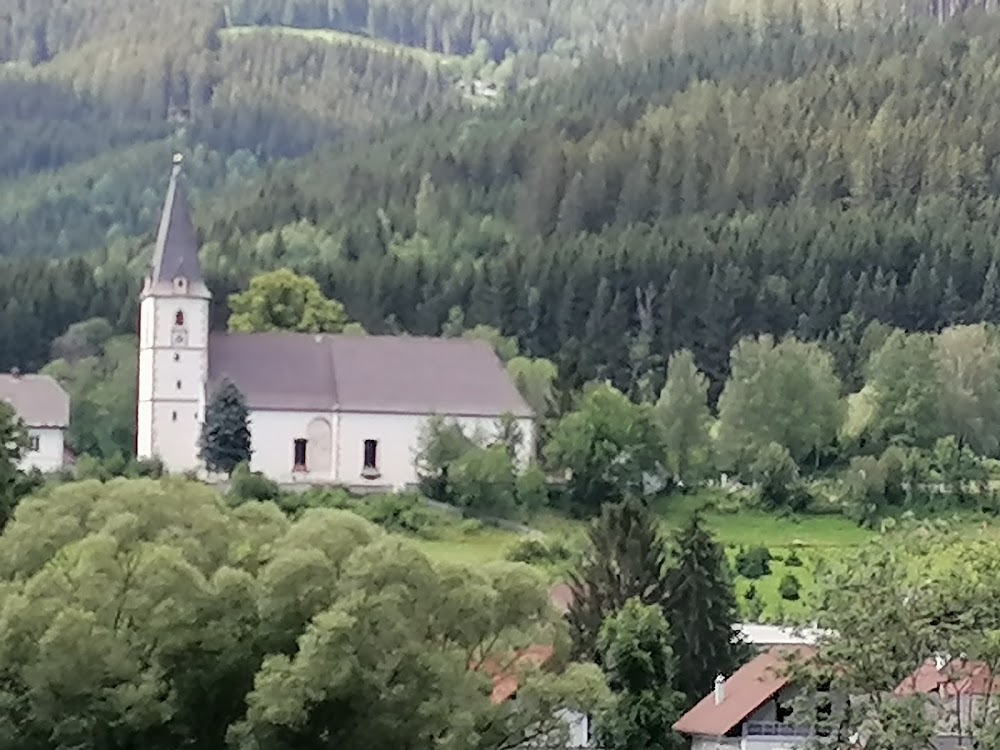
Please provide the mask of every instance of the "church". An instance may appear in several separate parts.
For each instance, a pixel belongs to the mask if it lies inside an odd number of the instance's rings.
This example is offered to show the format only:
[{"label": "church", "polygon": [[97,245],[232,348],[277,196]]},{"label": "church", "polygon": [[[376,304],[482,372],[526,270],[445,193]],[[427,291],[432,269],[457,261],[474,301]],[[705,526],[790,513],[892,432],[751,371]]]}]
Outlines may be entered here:
[{"label": "church", "polygon": [[185,192],[180,157],[175,157],[150,269],[145,277],[140,300],[137,429],[137,457],[160,459],[169,472],[203,472],[198,446],[206,405],[218,383],[227,378],[239,388],[248,402],[252,440],[251,468],[282,484],[337,484],[359,489],[401,489],[418,481],[417,456],[428,420],[435,415],[460,424],[468,436],[490,439],[504,414],[516,418],[521,433],[520,458],[526,462],[534,451],[534,415],[509,378],[493,348],[481,341],[405,336],[356,336],[279,333],[237,334],[211,331],[209,317],[211,294],[201,274],[197,238]]}]

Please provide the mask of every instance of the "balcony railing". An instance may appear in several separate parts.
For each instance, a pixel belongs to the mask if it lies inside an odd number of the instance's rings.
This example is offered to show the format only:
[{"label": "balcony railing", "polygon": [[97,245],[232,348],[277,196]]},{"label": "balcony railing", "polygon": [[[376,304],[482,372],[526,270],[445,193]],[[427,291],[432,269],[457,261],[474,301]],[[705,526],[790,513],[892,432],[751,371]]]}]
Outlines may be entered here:
[{"label": "balcony railing", "polygon": [[748,722],[743,725],[743,735],[747,737],[791,737],[802,738],[814,736],[814,732],[811,728],[785,724],[780,722]]}]

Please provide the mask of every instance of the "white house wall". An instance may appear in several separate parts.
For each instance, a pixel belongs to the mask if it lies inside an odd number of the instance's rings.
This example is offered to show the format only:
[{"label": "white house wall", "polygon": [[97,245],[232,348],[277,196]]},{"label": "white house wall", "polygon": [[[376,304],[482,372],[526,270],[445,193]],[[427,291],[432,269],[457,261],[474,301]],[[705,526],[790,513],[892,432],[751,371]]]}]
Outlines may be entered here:
[{"label": "white house wall", "polygon": [[[337,469],[337,481],[348,486],[389,486],[400,488],[418,481],[416,459],[428,419],[426,415],[358,413],[341,412],[339,416],[339,450],[334,462]],[[488,439],[496,435],[498,417],[444,417],[459,424],[467,436]],[[378,478],[367,478],[363,475],[364,463],[364,445],[366,440],[377,440]],[[534,451],[534,436],[532,420],[523,419],[518,421],[523,437],[519,458],[525,464]]]},{"label": "white house wall", "polygon": [[[326,483],[334,481],[336,474],[337,421],[335,414],[320,412],[253,410],[250,415],[250,427],[252,442],[251,468],[280,483]],[[317,443],[314,430],[310,441],[310,426],[315,424],[317,420],[324,420],[329,424],[331,433],[325,456],[316,455]],[[294,446],[297,439],[307,439],[307,455],[306,472],[294,472]]]},{"label": "white house wall", "polygon": [[29,435],[32,440],[38,438],[38,450],[27,450],[21,460],[20,468],[27,471],[36,468],[43,472],[50,472],[57,471],[63,467],[64,453],[64,433],[62,429],[54,428],[29,428]]},{"label": "white house wall", "polygon": [[691,746],[692,750],[728,750],[739,749],[742,741],[738,738],[700,737],[693,737]]}]

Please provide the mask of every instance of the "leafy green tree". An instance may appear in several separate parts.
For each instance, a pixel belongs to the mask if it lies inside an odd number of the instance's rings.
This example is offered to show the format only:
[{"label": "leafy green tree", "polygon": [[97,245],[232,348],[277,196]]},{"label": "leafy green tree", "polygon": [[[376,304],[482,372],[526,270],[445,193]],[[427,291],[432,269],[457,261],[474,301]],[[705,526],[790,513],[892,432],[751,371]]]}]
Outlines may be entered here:
[{"label": "leafy green tree", "polygon": [[588,544],[579,568],[570,574],[570,585],[573,595],[567,615],[576,654],[584,658],[599,658],[597,642],[599,632],[606,619],[622,609],[627,601],[635,597],[643,604],[660,606],[667,594],[665,575],[666,550],[658,530],[655,517],[644,503],[634,498],[618,503],[607,503],[602,508],[600,516],[592,521],[588,530]]},{"label": "leafy green tree", "polygon": [[685,746],[684,740],[673,732],[672,727],[680,715],[683,696],[675,691],[676,665],[669,628],[659,606],[645,605],[637,598],[631,598],[620,611],[606,619],[599,634],[597,646],[609,687],[616,694],[613,704],[600,715],[597,724],[599,746],[608,750],[633,750],[640,748],[655,750],[679,750]]},{"label": "leafy green tree", "polygon": [[[0,661],[4,670],[0,730],[3,746],[25,750],[80,747],[210,748],[287,748],[320,747],[405,746],[408,742],[490,750],[522,745],[540,733],[543,748],[561,746],[559,708],[597,712],[608,697],[603,677],[594,665],[565,664],[566,631],[550,607],[544,575],[527,565],[502,563],[476,568],[433,564],[420,551],[345,510],[309,509],[292,522],[271,503],[250,502],[229,508],[209,486],[173,478],[160,481],[120,479],[57,485],[23,503],[0,539],[0,580],[8,597],[0,624]],[[491,683],[506,675],[518,678],[517,706],[490,701]],[[517,656],[528,644],[553,654],[542,670]]]},{"label": "leafy green tree", "polygon": [[696,514],[675,535],[673,541],[673,557],[666,574],[664,608],[674,640],[673,647],[677,657],[678,677],[675,685],[686,697],[689,704],[693,704],[711,689],[718,674],[729,675],[738,667],[744,655],[744,645],[735,641],[733,627],[738,621],[738,605],[724,550],[705,527],[702,518]]},{"label": "leafy green tree", "polygon": [[833,443],[844,416],[840,382],[834,371],[832,357],[816,344],[800,342],[791,337],[776,344],[769,335],[755,339],[742,339],[733,350],[731,357],[731,374],[719,402],[719,429],[717,445],[725,467],[745,468],[761,448],[773,442],[787,449],[794,460],[800,464],[811,456],[816,462]]},{"label": "leafy green tree", "polygon": [[543,428],[556,407],[556,396],[555,385],[558,375],[557,367],[547,359],[516,356],[507,361],[506,366],[507,373],[526,402],[532,409]]},{"label": "leafy green tree", "polygon": [[417,450],[416,463],[423,490],[428,497],[443,502],[453,502],[452,490],[449,480],[449,470],[452,465],[467,453],[479,447],[470,437],[466,435],[458,423],[438,415],[432,415],[422,427]]},{"label": "leafy green tree", "polygon": [[135,449],[135,407],[136,399],[137,339],[130,335],[101,339],[105,328],[100,322],[90,321],[87,325],[71,326],[52,350],[66,355],[66,359],[55,359],[44,367],[42,372],[55,378],[69,394],[71,407],[70,422],[66,436],[68,446],[77,454],[88,454],[100,459],[129,456]]},{"label": "leafy green tree", "polygon": [[339,302],[325,298],[317,282],[311,277],[298,275],[289,269],[281,269],[253,276],[247,290],[229,296],[230,313],[229,330],[235,332],[293,331],[307,333],[340,333],[348,322],[343,306]]},{"label": "leafy green tree", "polygon": [[764,508],[771,510],[781,510],[804,511],[810,499],[804,484],[800,482],[798,468],[789,451],[785,446],[773,442],[762,447],[750,465],[749,474],[759,489],[759,499]]},{"label": "leafy green tree", "polygon": [[[935,726],[935,712],[927,710],[936,697],[915,690],[911,674],[935,654],[960,655],[944,671],[959,681],[983,664],[990,675],[1000,666],[1000,639],[996,636],[1000,618],[996,577],[990,573],[998,563],[996,547],[988,530],[953,529],[942,523],[906,523],[846,556],[830,562],[817,579],[815,616],[830,633],[821,642],[818,654],[797,670],[806,693],[825,688],[835,694],[868,696],[861,711],[856,702],[833,701],[831,712],[819,729],[844,739],[863,729],[867,746],[885,750],[902,747],[930,747],[939,728]],[[991,702],[972,702],[954,728],[968,745],[989,747],[996,736],[996,723]],[[796,710],[815,719],[815,713],[805,701]],[[955,703],[950,700],[941,707],[954,717]]]},{"label": "leafy green tree", "polygon": [[660,433],[648,406],[634,404],[622,393],[610,386],[596,386],[583,397],[578,408],[561,419],[554,428],[544,453],[551,466],[568,472],[567,489],[571,512],[581,515],[594,514],[605,501],[625,495],[641,495],[647,475],[658,473],[663,453]]},{"label": "leafy green tree", "polygon": [[869,361],[867,383],[873,392],[874,412],[868,425],[868,433],[877,440],[927,448],[941,435],[941,396],[943,389],[938,369],[935,365],[935,341],[929,334],[907,334],[901,331],[894,331],[880,349],[874,353]]},{"label": "leafy green tree", "polygon": [[672,355],[668,364],[667,379],[654,409],[654,414],[662,428],[668,466],[675,478],[689,481],[699,477],[698,468],[706,466],[710,444],[709,433],[710,415],[707,402],[708,381],[698,369],[690,351],[683,350]]},{"label": "leafy green tree", "polygon": [[942,388],[940,395],[941,429],[944,434],[954,435],[959,441],[981,455],[997,456],[1000,451],[1000,337],[994,328],[979,324],[945,329],[934,338],[935,362]]},{"label": "leafy green tree", "polygon": [[251,435],[249,427],[249,411],[245,398],[242,393],[232,381],[225,379],[218,384],[207,404],[200,442],[200,456],[210,471],[231,475],[238,465],[249,462],[252,454]]},{"label": "leafy green tree", "polygon": [[517,508],[517,480],[513,464],[505,446],[499,444],[484,448],[471,448],[451,464],[448,471],[449,493],[452,502],[472,514],[506,518],[514,516]]}]

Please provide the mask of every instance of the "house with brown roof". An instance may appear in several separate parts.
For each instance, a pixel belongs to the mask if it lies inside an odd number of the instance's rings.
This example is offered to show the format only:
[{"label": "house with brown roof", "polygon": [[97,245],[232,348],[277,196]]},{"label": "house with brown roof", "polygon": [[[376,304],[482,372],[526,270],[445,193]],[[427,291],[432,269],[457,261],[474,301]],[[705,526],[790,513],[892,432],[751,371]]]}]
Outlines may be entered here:
[{"label": "house with brown roof", "polygon": [[63,467],[65,456],[65,432],[68,427],[70,418],[70,399],[65,390],[50,376],[37,374],[22,374],[15,370],[9,374],[0,375],[0,400],[9,403],[28,430],[29,445],[19,465],[22,470],[37,469],[44,472],[57,471]]},{"label": "house with brown roof", "polygon": [[813,735],[811,728],[798,726],[791,719],[794,704],[799,694],[793,682],[790,667],[793,662],[801,662],[816,653],[812,646],[796,645],[769,647],[726,679],[718,676],[714,689],[674,724],[674,730],[691,738],[691,750],[720,750],[734,748],[741,750],[791,750],[802,747]]},{"label": "house with brown roof", "polygon": [[934,723],[936,734],[933,746],[939,750],[964,746],[973,746],[977,730],[1000,719],[996,698],[1000,691],[1000,682],[987,664],[981,661],[937,655],[926,660],[896,687],[894,695],[900,697],[924,696],[927,714]]},{"label": "house with brown roof", "polygon": [[[554,654],[554,647],[538,644],[520,650],[506,663],[501,663],[492,657],[481,662],[470,664],[470,668],[478,670],[489,676],[492,681],[491,701],[495,706],[510,701],[516,701],[518,690],[521,684],[521,670],[525,668],[541,668],[550,662]],[[556,717],[564,723],[567,731],[566,744],[567,750],[594,747],[594,739],[589,715],[568,709],[562,709],[556,713]],[[541,746],[550,746],[549,741],[537,743]]]},{"label": "house with brown roof", "polygon": [[416,458],[429,419],[435,415],[458,423],[467,435],[487,439],[497,433],[499,419],[508,414],[516,419],[521,433],[520,457],[525,460],[534,452],[534,415],[509,378],[494,351],[486,342],[421,337],[316,335],[291,333],[232,334],[209,331],[210,293],[201,274],[198,243],[184,189],[179,156],[175,157],[150,271],[146,276],[140,300],[137,453],[142,458],[158,457],[171,473],[201,470],[198,445],[206,403],[214,387],[225,377],[241,390],[249,405],[252,448],[251,468],[279,482],[311,484],[336,483],[361,488],[396,489],[418,481]]}]

